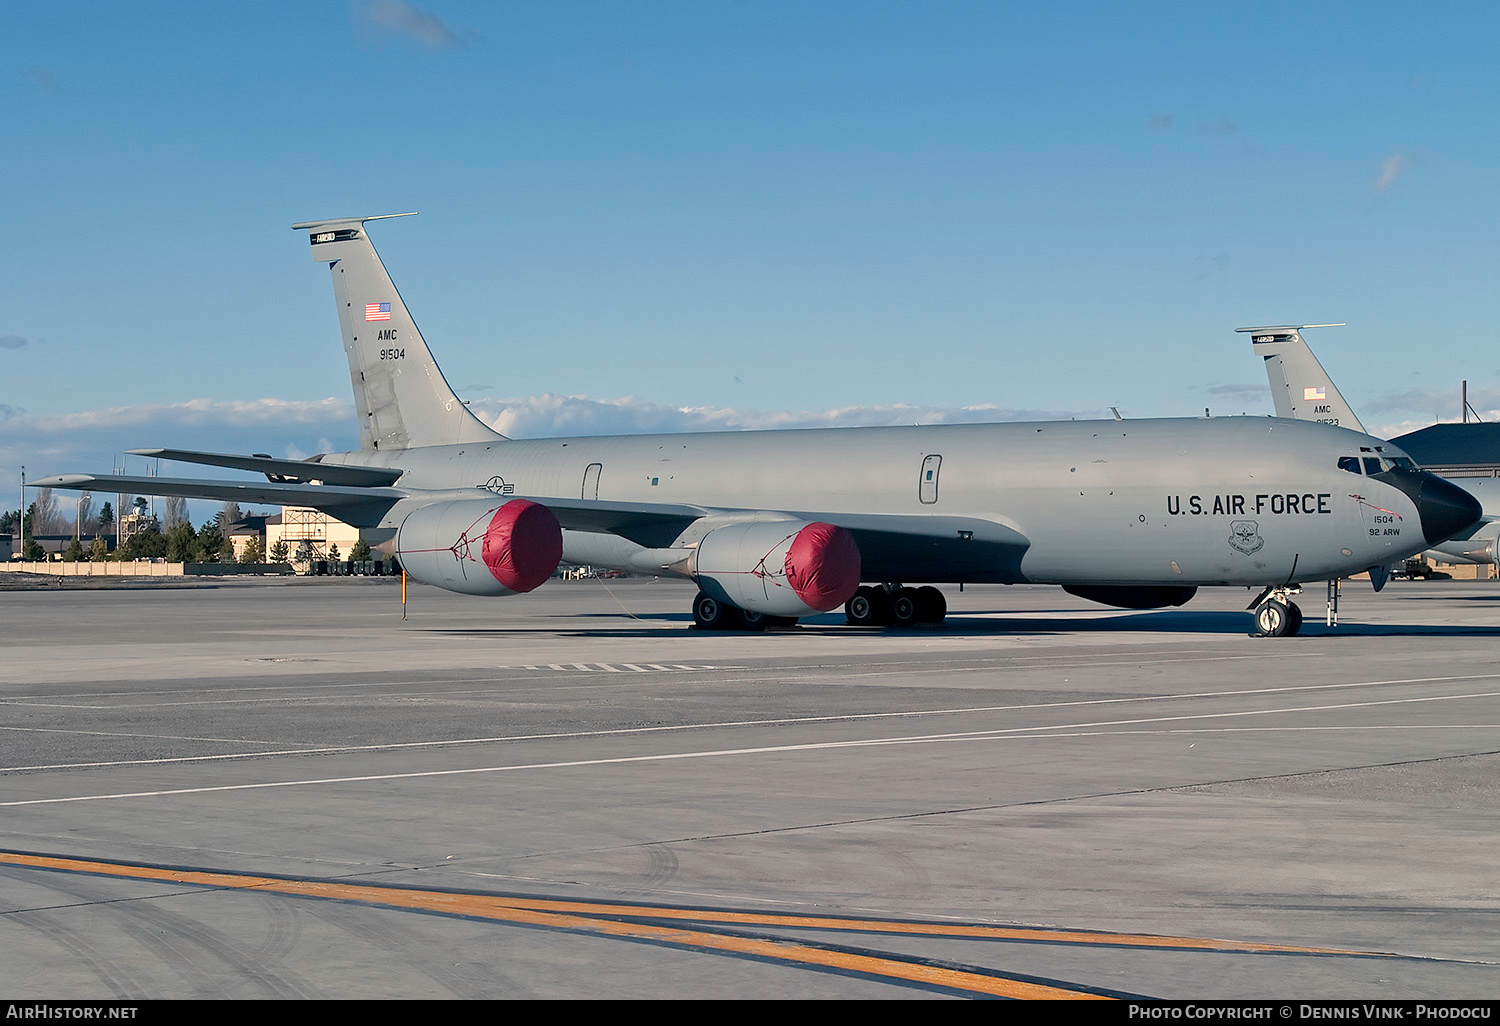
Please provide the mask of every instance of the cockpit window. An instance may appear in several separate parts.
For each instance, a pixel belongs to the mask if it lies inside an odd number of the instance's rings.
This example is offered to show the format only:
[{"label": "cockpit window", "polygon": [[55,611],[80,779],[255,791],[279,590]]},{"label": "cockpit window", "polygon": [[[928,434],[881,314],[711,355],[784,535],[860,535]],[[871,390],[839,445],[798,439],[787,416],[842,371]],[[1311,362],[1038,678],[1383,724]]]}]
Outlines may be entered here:
[{"label": "cockpit window", "polygon": [[1366,475],[1374,475],[1382,472],[1382,460],[1377,457],[1365,457],[1363,460]]},{"label": "cockpit window", "polygon": [[1389,458],[1397,469],[1416,472],[1419,468],[1411,458],[1403,456],[1398,456]]},{"label": "cockpit window", "polygon": [[1361,474],[1360,463],[1359,458],[1350,456],[1339,457],[1338,464],[1338,469],[1358,475]]}]

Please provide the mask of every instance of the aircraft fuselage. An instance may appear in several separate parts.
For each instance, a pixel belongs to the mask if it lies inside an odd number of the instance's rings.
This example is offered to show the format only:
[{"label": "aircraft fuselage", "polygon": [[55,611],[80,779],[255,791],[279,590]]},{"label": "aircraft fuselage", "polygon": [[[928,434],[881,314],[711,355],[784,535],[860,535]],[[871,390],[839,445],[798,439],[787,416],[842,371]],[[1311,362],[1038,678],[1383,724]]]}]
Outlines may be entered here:
[{"label": "aircraft fuselage", "polygon": [[[934,536],[952,533],[955,542],[925,555],[919,550],[873,577],[918,582],[1250,585],[1331,578],[1414,554],[1427,546],[1414,496],[1391,484],[1342,472],[1337,459],[1374,441],[1358,432],[1273,418],[1232,417],[800,430],[511,440],[331,455],[322,461],[406,468],[398,487],[438,491],[487,489],[501,495],[701,506],[773,512],[811,519],[824,514],[870,514],[927,519]],[[571,530],[564,534],[564,559],[601,566],[640,570],[640,545],[613,534]],[[407,511],[401,502],[377,526],[394,529]],[[654,544],[692,543],[688,537]]]}]

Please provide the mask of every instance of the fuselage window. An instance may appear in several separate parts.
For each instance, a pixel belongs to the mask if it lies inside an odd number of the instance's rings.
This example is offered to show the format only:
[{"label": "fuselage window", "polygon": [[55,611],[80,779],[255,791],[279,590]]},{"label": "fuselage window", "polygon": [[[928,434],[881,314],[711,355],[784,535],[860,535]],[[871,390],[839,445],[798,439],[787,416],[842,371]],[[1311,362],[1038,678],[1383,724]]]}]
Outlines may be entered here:
[{"label": "fuselage window", "polygon": [[1361,473],[1359,461],[1359,458],[1355,457],[1345,456],[1338,459],[1338,469],[1358,475]]}]

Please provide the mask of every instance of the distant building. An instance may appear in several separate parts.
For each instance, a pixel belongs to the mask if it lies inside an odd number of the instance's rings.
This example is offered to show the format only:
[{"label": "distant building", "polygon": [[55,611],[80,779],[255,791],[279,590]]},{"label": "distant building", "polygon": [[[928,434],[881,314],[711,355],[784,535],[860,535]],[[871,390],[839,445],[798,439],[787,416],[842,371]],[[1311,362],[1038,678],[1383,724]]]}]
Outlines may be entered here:
[{"label": "distant building", "polygon": [[253,539],[261,540],[263,557],[267,549],[265,545],[268,521],[274,519],[268,515],[246,515],[240,520],[221,529],[225,537],[231,543],[237,561],[241,559]]},{"label": "distant building", "polygon": [[1474,423],[1438,423],[1391,439],[1424,469],[1446,477],[1500,477],[1500,423],[1478,422]]},{"label": "distant building", "polygon": [[280,541],[285,541],[290,562],[300,570],[306,570],[308,563],[328,560],[331,548],[337,546],[340,559],[348,559],[354,546],[360,539],[359,530],[320,511],[306,508],[284,507],[281,515],[267,519],[265,540],[267,553]]}]

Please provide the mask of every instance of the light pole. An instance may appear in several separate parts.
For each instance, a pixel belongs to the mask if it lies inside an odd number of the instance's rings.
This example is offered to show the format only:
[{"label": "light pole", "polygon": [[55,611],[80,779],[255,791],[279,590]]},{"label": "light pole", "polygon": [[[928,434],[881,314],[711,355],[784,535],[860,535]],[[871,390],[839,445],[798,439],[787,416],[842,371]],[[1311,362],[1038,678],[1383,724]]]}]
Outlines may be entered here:
[{"label": "light pole", "polygon": [[18,520],[19,550],[23,557],[26,552],[24,543],[25,527],[25,504],[24,500],[25,488],[25,466],[21,464],[21,485],[19,515]]}]

